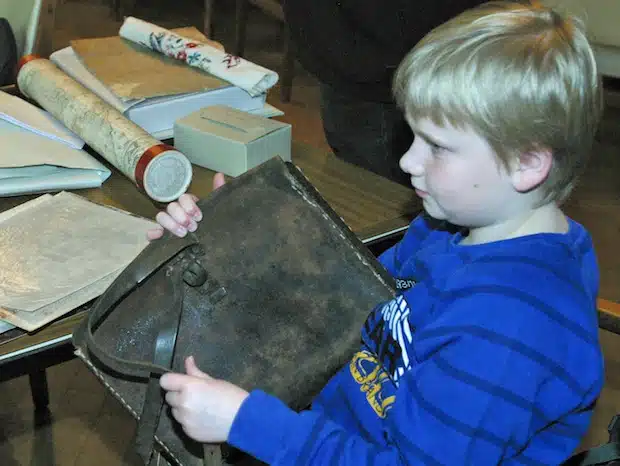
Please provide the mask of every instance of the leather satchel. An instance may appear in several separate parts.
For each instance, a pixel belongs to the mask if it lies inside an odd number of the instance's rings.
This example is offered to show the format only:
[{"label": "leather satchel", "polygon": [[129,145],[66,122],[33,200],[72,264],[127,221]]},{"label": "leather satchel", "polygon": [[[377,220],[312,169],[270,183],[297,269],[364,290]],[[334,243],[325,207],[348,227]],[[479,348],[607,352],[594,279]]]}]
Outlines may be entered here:
[{"label": "leather satchel", "polygon": [[147,246],[94,304],[88,316],[72,335],[77,354],[103,383],[138,420],[136,446],[146,465],[151,459],[154,445],[171,462],[179,465],[222,464],[220,445],[200,445],[187,437],[171,415],[159,387],[159,375],[171,370],[183,373],[184,358],[193,354],[199,368],[215,377],[225,379],[248,390],[259,388],[278,397],[295,410],[305,409],[331,377],[347,362],[360,344],[360,330],[369,312],[378,304],[394,297],[394,281],[295,166],[276,157],[232,180],[199,202],[204,218],[196,232],[180,239],[169,234]]}]

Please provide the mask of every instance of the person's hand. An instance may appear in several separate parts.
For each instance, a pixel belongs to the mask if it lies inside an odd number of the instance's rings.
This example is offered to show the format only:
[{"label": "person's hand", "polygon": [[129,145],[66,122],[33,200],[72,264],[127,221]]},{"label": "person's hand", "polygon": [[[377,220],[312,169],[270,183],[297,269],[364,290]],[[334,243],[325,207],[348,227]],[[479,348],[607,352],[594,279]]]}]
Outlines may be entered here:
[{"label": "person's hand", "polygon": [[167,391],[165,396],[166,402],[172,407],[172,415],[181,425],[187,435],[198,442],[209,443],[219,443],[227,441],[234,420],[243,402],[248,397],[248,392],[226,381],[213,378],[198,369],[192,356],[185,360],[186,374],[172,373],[164,374],[160,380],[160,386]]},{"label": "person's hand", "polygon": [[[147,239],[150,241],[161,238],[165,229],[179,237],[184,237],[187,233],[196,231],[198,224],[202,219],[202,213],[196,204],[198,199],[195,195],[186,193],[180,196],[178,200],[167,205],[166,210],[159,212],[156,216],[156,220],[159,225],[147,231]],[[213,179],[213,191],[225,184],[224,174],[217,172]]]}]

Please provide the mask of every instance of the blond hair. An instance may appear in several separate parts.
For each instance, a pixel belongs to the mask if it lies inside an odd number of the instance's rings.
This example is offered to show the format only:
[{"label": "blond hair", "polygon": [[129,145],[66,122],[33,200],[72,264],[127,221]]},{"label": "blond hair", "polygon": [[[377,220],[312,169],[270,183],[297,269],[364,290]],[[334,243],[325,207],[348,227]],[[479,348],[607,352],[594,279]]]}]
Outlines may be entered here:
[{"label": "blond hair", "polygon": [[467,11],[438,27],[425,36],[404,59],[395,74],[394,91],[396,101],[411,119],[429,118],[436,124],[471,128],[488,141],[507,168],[515,154],[542,149],[552,151],[554,164],[547,179],[543,184],[544,202],[561,202],[568,196],[590,155],[602,108],[601,86],[594,55],[585,33],[583,23],[576,18],[564,17],[552,9],[541,6],[536,2],[512,2],[487,3]]}]

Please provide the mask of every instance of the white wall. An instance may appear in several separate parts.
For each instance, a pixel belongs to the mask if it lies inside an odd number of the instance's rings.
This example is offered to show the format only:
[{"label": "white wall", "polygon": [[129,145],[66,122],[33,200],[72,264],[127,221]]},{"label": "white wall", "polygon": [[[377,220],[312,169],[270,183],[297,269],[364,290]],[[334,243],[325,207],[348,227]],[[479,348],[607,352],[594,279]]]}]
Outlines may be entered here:
[{"label": "white wall", "polygon": [[620,78],[620,0],[542,0],[543,4],[556,8],[560,12],[567,12],[581,18],[585,23],[589,37],[594,47],[599,67],[602,74]]}]

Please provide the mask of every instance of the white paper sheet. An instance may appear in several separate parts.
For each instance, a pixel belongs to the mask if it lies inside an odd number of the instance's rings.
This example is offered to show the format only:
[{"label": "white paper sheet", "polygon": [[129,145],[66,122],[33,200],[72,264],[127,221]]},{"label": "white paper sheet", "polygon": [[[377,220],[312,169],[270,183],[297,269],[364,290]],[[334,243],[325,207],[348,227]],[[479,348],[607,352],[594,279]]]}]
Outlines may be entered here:
[{"label": "white paper sheet", "polygon": [[53,191],[99,187],[111,174],[109,169],[89,154],[83,150],[73,148],[59,141],[37,134],[0,118],[0,196],[6,196]]},{"label": "white paper sheet", "polygon": [[[45,194],[29,201],[23,203],[13,208],[3,212],[0,212],[0,223],[16,214],[24,211],[27,209],[35,206],[51,197],[51,194]],[[6,320],[0,320],[0,334],[4,333],[16,327],[17,326]],[[10,319],[10,316],[6,316]],[[1,313],[1,307],[0,310]]]},{"label": "white paper sheet", "polygon": [[52,194],[45,194],[35,198],[18,205],[15,207],[0,213],[0,224],[6,220],[19,213],[23,213],[26,209],[32,208],[52,198]]},{"label": "white paper sheet", "polygon": [[0,320],[0,334],[4,333],[16,327],[12,324],[6,321]]},{"label": "white paper sheet", "polygon": [[153,226],[154,222],[92,203],[77,195],[62,192],[0,222],[0,306],[8,309],[32,312],[61,299],[107,276],[130,262],[147,245],[146,230]]},{"label": "white paper sheet", "polygon": [[32,312],[7,309],[0,307],[0,317],[4,319],[7,326],[11,328],[15,326],[19,327],[27,331],[32,331],[51,322],[86,303],[102,294],[122,271],[124,267],[102,278],[67,296],[40,308]]},{"label": "white paper sheet", "polygon": [[45,137],[58,141],[75,149],[81,149],[86,144],[79,137],[69,130],[60,122],[47,112],[16,96],[0,91],[0,118],[13,124],[18,125],[30,131]]},{"label": "white paper sheet", "polygon": [[62,49],[56,51],[50,55],[50,60],[62,69],[65,73],[84,86],[96,95],[122,113],[126,111],[134,105],[143,101],[145,99],[124,102],[119,98],[90,72],[81,61],[70,45]]}]

